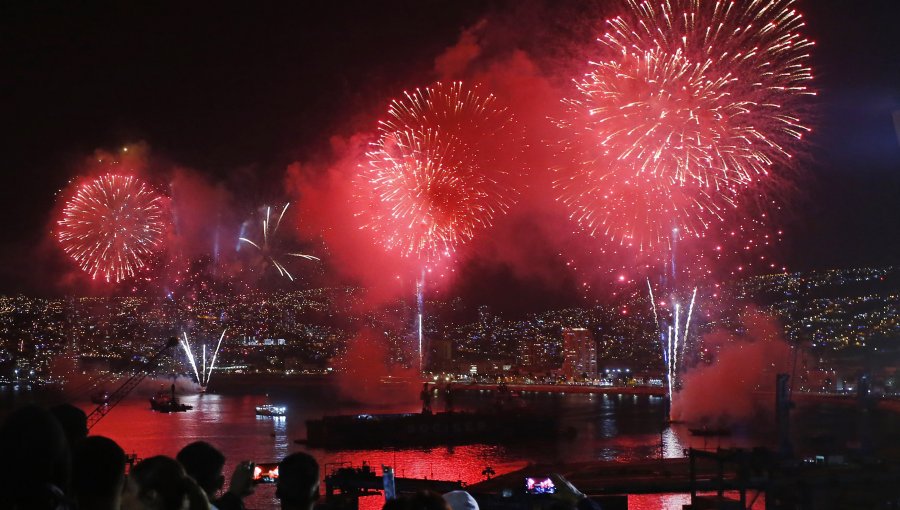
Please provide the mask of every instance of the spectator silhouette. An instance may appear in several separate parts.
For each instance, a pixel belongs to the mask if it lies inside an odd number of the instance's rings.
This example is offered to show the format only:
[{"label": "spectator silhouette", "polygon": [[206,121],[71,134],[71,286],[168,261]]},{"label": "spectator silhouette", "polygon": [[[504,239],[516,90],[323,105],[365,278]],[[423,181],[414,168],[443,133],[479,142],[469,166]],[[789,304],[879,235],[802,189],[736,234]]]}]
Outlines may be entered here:
[{"label": "spectator silhouette", "polygon": [[452,383],[447,383],[445,391],[445,411],[449,413],[454,412],[454,397],[455,393],[453,388]]},{"label": "spectator silhouette", "polygon": [[70,404],[64,403],[50,408],[50,412],[56,419],[62,428],[66,437],[71,452],[74,453],[82,441],[88,436],[87,417],[83,410]]},{"label": "spectator silhouette", "polygon": [[400,496],[394,499],[387,500],[382,507],[382,510],[411,510],[409,498],[404,496]]},{"label": "spectator silhouette", "polygon": [[420,394],[420,399],[422,402],[422,414],[432,414],[432,395],[427,382],[423,384],[423,388]]},{"label": "spectator silhouette", "polygon": [[410,498],[412,510],[451,510],[449,503],[439,494],[432,491],[425,490],[423,491],[419,491]]},{"label": "spectator silhouette", "polygon": [[209,505],[202,490],[185,472],[181,465],[176,460],[163,456],[156,456],[144,460],[132,468],[125,485],[122,497],[122,510],[182,510],[186,508],[193,510],[209,509]]},{"label": "spectator silhouette", "polygon": [[125,474],[126,456],[122,448],[111,439],[100,436],[92,436],[83,440],[75,450],[73,460],[72,495],[78,506],[79,510],[116,510],[120,508],[122,491],[125,483]]},{"label": "spectator silhouette", "polygon": [[279,476],[276,488],[276,497],[281,501],[281,510],[311,510],[319,496],[319,467],[317,461],[307,453],[297,452],[284,458],[279,465]]},{"label": "spectator silhouette", "polygon": [[0,509],[55,510],[69,508],[64,491],[68,489],[71,465],[70,453],[64,433],[60,425],[50,412],[35,406],[24,406],[10,415],[0,429]]},{"label": "spectator silhouette", "polygon": [[386,502],[381,510],[451,510],[451,506],[441,495],[431,491],[420,491],[412,495],[406,495]]},{"label": "spectator silhouette", "polygon": [[479,506],[476,500],[467,491],[461,490],[456,490],[444,494],[443,498],[447,503],[451,510],[479,510]]},{"label": "spectator silhouette", "polygon": [[219,450],[207,442],[197,441],[186,446],[177,454],[176,458],[184,468],[187,474],[193,478],[206,495],[209,501],[214,503],[213,508],[220,510],[241,510],[245,507],[241,499],[253,493],[252,481],[253,463],[245,461],[236,466],[231,479],[229,490],[219,500],[215,499],[216,494],[224,485],[224,479],[223,470],[226,458]]}]

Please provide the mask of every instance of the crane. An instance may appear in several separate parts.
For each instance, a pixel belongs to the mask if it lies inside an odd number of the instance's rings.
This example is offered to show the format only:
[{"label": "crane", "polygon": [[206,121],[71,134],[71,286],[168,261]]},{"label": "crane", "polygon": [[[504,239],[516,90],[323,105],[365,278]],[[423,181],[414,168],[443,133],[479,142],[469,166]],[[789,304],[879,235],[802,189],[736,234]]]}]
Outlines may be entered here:
[{"label": "crane", "polygon": [[95,425],[104,417],[140,383],[148,374],[147,370],[153,367],[158,359],[169,349],[177,345],[178,341],[174,336],[168,340],[166,344],[149,359],[140,370],[134,373],[118,388],[111,394],[107,403],[98,405],[87,417],[87,427],[89,431]]}]

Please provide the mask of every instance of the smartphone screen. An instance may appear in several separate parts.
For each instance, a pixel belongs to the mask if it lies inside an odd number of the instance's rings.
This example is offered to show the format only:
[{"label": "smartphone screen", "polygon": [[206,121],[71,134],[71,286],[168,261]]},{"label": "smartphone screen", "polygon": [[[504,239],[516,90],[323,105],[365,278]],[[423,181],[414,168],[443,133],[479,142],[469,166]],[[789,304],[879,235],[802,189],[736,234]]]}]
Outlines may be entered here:
[{"label": "smartphone screen", "polygon": [[382,465],[383,473],[383,483],[385,500],[387,501],[392,500],[397,498],[395,483],[395,476],[393,468],[389,466]]},{"label": "smartphone screen", "polygon": [[525,477],[525,489],[527,494],[553,494],[556,492],[556,488],[550,477]]},{"label": "smartphone screen", "polygon": [[254,483],[275,483],[278,478],[278,463],[260,463],[255,465],[252,479]]}]

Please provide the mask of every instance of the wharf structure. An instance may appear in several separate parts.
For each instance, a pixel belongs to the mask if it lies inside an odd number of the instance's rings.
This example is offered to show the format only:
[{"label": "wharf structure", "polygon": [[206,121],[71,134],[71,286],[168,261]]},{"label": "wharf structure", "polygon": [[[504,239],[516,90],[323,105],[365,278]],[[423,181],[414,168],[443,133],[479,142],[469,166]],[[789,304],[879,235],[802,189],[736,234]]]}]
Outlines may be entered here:
[{"label": "wharf structure", "polygon": [[[690,502],[684,509],[752,509],[781,510],[820,509],[824,510],[900,508],[900,461],[875,457],[868,447],[867,427],[859,427],[859,447],[837,454],[796,457],[788,436],[791,402],[787,376],[779,373],[775,395],[776,437],[773,442],[778,449],[757,448],[745,449],[687,450],[685,458],[651,459],[628,462],[593,462],[536,464],[465,487],[476,499],[483,510],[549,510],[559,507],[557,501],[550,497],[525,494],[523,479],[538,475],[559,474],[603,509],[628,509],[628,495],[653,494],[690,494]],[[380,479],[373,471],[359,472],[343,470],[326,477],[329,499],[343,504],[335,507],[357,508],[359,496],[378,494]],[[441,491],[462,483],[420,480],[403,485],[409,490],[428,488]],[[858,411],[863,425],[874,404],[867,391],[861,391],[857,397]],[[403,493],[398,482],[398,493]]]}]

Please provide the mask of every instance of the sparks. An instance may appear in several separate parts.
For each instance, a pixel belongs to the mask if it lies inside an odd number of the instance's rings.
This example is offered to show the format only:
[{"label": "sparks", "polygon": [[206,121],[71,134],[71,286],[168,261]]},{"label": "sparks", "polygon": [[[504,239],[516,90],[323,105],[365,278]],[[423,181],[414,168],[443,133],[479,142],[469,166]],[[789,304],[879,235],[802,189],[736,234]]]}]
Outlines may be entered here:
[{"label": "sparks", "polygon": [[598,39],[604,52],[577,86],[579,95],[564,101],[569,114],[557,123],[566,136],[565,150],[570,169],[557,183],[562,201],[570,207],[572,218],[589,232],[644,251],[665,243],[673,224],[687,236],[700,237],[724,223],[729,213],[778,182],[778,174],[788,167],[793,145],[809,130],[800,119],[805,96],[813,94],[808,85],[813,75],[808,64],[811,42],[799,34],[804,22],[793,8],[794,0],[777,0],[731,3],[708,0],[668,0],[660,2],[628,0],[629,13],[607,21],[607,31]]},{"label": "sparks", "polygon": [[242,234],[238,239],[238,250],[242,242],[256,249],[263,262],[263,270],[269,267],[274,267],[281,276],[286,278],[293,282],[295,278],[281,260],[281,257],[292,257],[315,261],[320,261],[318,257],[307,254],[292,252],[283,252],[278,248],[282,245],[278,241],[277,233],[290,203],[285,203],[272,226],[272,208],[268,206],[264,207],[265,212],[261,220],[261,228],[262,242],[256,242],[243,235],[246,225],[241,230]]},{"label": "sparks", "polygon": [[166,219],[163,197],[148,186],[133,176],[107,174],[82,184],[64,207],[62,219],[58,221],[57,237],[65,252],[87,273],[94,279],[101,278],[108,282],[118,282],[130,278],[147,265],[150,259],[161,247],[163,243]]},{"label": "sparks", "polygon": [[493,95],[480,95],[476,86],[470,89],[457,82],[447,85],[438,83],[431,87],[406,93],[404,99],[392,101],[386,120],[379,123],[380,136],[368,153],[368,165],[362,166],[357,186],[357,195],[362,209],[357,215],[365,220],[364,227],[376,233],[385,247],[407,257],[415,257],[427,262],[437,261],[471,239],[478,230],[488,227],[496,216],[506,212],[516,194],[504,183],[519,172],[517,155],[521,147],[514,121],[506,109],[499,107]]}]

